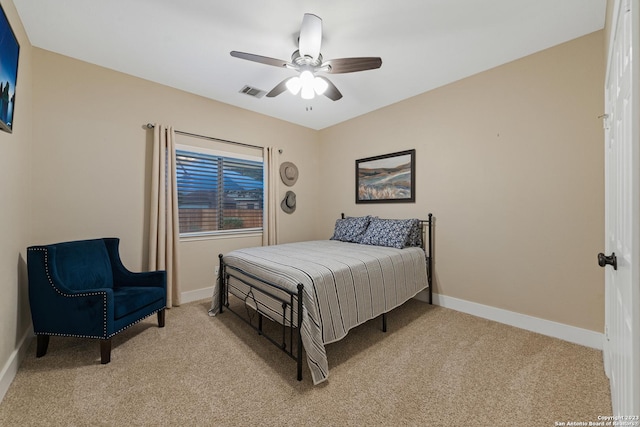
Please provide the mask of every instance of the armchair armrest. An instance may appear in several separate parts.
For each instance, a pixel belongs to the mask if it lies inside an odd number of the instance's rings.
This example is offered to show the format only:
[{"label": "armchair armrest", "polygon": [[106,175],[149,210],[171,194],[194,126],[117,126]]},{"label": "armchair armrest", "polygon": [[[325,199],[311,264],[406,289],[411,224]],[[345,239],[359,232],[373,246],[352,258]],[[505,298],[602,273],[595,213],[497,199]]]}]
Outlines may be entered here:
[{"label": "armchair armrest", "polygon": [[141,287],[147,286],[156,287],[161,287],[166,288],[166,271],[132,272],[125,269],[124,271],[113,270],[114,282],[114,287],[138,286]]},{"label": "armchair armrest", "polygon": [[114,284],[115,287],[138,286],[145,286],[162,287],[166,289],[166,272],[161,270],[160,271],[138,272],[132,272],[125,267],[122,262],[119,253],[119,238],[105,238],[104,240],[110,259],[112,268]]},{"label": "armchair armrest", "polygon": [[48,332],[63,335],[70,335],[82,337],[106,339],[113,332],[114,304],[113,290],[109,288],[100,288],[93,290],[89,290],[66,295],[57,295],[44,302],[47,306],[47,310],[43,309],[38,313],[41,317],[42,329],[38,330],[34,323],[34,332]]},{"label": "armchair armrest", "polygon": [[113,290],[109,288],[102,288],[78,290],[73,290],[62,281],[51,261],[49,252],[46,247],[29,247],[28,253],[29,295],[34,331],[35,333],[96,338],[105,338],[112,328],[114,304]]}]

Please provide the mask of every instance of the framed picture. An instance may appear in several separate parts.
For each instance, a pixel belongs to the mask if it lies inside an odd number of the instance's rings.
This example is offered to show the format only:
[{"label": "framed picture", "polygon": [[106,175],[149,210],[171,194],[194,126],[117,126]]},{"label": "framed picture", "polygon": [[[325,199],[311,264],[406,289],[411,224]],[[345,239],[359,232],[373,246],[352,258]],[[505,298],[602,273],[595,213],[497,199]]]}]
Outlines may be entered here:
[{"label": "framed picture", "polygon": [[356,177],[356,203],[386,203],[415,202],[415,149],[361,159],[355,161]]},{"label": "framed picture", "polygon": [[11,133],[13,129],[13,119],[15,108],[15,93],[17,80],[19,51],[20,47],[2,7],[0,5],[0,109],[0,129],[7,132]]}]

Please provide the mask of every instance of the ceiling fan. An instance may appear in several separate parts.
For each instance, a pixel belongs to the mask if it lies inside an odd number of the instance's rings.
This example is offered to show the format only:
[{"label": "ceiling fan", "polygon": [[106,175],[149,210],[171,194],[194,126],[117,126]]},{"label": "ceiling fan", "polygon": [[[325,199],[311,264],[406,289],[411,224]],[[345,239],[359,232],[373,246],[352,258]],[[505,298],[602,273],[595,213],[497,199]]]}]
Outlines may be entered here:
[{"label": "ceiling fan", "polygon": [[304,15],[298,40],[298,50],[293,52],[290,62],[273,58],[243,52],[231,51],[231,56],[238,58],[273,66],[287,68],[297,71],[300,75],[287,78],[274,87],[266,96],[274,97],[279,95],[288,89],[292,94],[296,95],[300,92],[302,99],[313,99],[315,94],[327,96],[331,100],[336,101],[342,98],[342,94],[330,80],[323,76],[316,75],[320,72],[325,72],[331,74],[348,73],[380,68],[383,62],[380,57],[361,57],[334,59],[324,61],[320,51],[322,39],[322,19],[315,15],[308,13]]}]

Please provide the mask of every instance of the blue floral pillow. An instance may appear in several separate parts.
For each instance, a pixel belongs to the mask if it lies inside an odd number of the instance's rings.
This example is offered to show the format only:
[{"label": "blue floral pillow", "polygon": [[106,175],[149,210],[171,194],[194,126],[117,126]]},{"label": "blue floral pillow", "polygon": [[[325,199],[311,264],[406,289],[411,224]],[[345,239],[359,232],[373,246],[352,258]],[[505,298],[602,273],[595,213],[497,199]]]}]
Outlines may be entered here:
[{"label": "blue floral pillow", "polygon": [[370,223],[360,243],[370,245],[393,247],[400,249],[406,247],[411,233],[416,229],[417,220],[413,219],[403,220],[387,219],[373,218]]},{"label": "blue floral pillow", "polygon": [[406,247],[422,247],[423,241],[423,236],[422,228],[418,219],[414,219],[410,220],[415,222],[409,234],[408,239],[406,243]]},{"label": "blue floral pillow", "polygon": [[346,242],[359,243],[366,231],[371,219],[370,215],[362,217],[349,217],[336,220],[334,233],[330,240],[337,240]]}]

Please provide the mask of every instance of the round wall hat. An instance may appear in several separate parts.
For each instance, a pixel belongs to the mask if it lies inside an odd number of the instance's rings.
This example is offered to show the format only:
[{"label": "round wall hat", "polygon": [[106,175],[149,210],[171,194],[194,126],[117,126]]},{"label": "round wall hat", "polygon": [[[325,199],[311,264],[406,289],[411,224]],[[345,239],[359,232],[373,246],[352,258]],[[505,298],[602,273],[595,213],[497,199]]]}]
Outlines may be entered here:
[{"label": "round wall hat", "polygon": [[280,166],[280,175],[282,180],[285,185],[290,186],[294,185],[298,178],[298,169],[293,163],[289,162],[283,162]]},{"label": "round wall hat", "polygon": [[281,203],[281,207],[283,211],[289,214],[293,213],[295,211],[296,207],[296,194],[292,191],[287,191],[287,192],[284,198]]}]

